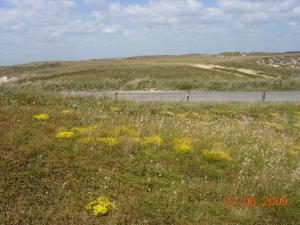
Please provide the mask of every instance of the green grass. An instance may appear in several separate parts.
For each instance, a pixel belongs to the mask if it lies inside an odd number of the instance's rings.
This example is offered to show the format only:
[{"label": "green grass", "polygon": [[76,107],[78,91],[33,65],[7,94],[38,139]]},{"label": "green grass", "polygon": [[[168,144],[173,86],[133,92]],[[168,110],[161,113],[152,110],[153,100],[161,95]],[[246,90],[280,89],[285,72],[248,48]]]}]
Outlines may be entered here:
[{"label": "green grass", "polygon": [[[300,212],[299,174],[300,152],[300,104],[226,104],[138,103],[105,99],[57,97],[33,91],[27,92],[1,87],[0,95],[0,224],[12,225],[33,224],[53,224],[60,225],[87,224],[92,225],[139,224],[196,224],[299,224]],[[225,207],[226,197],[235,196],[241,200],[248,195],[254,195],[260,203],[264,196],[287,196],[290,203],[286,206],[239,206]],[[83,207],[100,196],[106,197],[116,203],[117,209],[111,210],[107,215],[97,217]],[[81,138],[114,137],[120,142],[117,146],[109,147],[98,142],[82,143]],[[55,136],[57,132],[63,130],[67,131],[77,127],[91,129],[86,133],[78,133],[71,139],[59,139]],[[190,149],[187,153],[175,152],[174,143],[175,138],[191,138]],[[231,158],[224,160],[205,156],[205,150],[223,151]],[[164,141],[158,145],[145,144],[144,138],[156,135]],[[50,116],[48,121],[36,121],[32,116],[43,112]]]}]

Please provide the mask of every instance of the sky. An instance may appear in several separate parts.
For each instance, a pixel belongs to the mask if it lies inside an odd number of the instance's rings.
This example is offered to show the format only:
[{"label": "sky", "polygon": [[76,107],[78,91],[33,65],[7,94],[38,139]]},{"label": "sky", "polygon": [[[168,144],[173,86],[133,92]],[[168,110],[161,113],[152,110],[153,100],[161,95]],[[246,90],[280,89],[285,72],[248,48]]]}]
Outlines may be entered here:
[{"label": "sky", "polygon": [[122,0],[0,0],[0,65],[10,65],[36,61],[75,60],[132,56],[141,55],[155,55],[201,53],[216,53],[228,51],[254,52],[269,51],[289,51],[300,50],[300,0]]}]

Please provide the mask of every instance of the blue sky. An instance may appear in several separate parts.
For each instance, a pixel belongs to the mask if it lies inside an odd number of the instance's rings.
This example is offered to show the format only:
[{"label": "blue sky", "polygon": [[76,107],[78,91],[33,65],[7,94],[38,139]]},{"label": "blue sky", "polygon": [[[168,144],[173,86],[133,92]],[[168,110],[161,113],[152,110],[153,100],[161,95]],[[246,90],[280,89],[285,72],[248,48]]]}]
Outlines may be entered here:
[{"label": "blue sky", "polygon": [[0,65],[6,65],[24,63],[35,61],[60,60],[73,60],[115,57],[123,57],[137,55],[201,53],[216,53],[226,51],[277,51],[300,50],[300,0],[217,0],[213,1],[205,0],[126,0],[122,1],[96,0],[0,0]]}]

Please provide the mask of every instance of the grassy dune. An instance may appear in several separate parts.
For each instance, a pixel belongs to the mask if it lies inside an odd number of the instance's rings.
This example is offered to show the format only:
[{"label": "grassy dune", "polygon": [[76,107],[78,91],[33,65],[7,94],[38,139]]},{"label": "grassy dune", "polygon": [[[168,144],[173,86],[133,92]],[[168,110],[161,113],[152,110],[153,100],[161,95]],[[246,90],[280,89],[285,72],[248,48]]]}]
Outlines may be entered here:
[{"label": "grassy dune", "polygon": [[[0,68],[0,75],[6,75],[9,77],[16,77],[20,78],[18,85],[20,85],[25,89],[35,89],[51,91],[71,90],[82,91],[105,90],[147,90],[151,89],[168,90],[244,90],[248,91],[255,90],[300,90],[300,82],[299,78],[295,79],[292,87],[291,82],[291,72],[299,70],[288,67],[274,67],[270,65],[265,65],[259,64],[255,61],[268,57],[268,54],[260,55],[249,54],[244,56],[238,55],[217,55],[213,56],[199,55],[175,56],[138,57],[119,59],[96,60],[75,62],[63,62],[37,63]],[[214,64],[228,67],[228,69],[211,70],[192,67],[198,64]],[[266,75],[264,76],[257,76],[237,71],[238,68],[250,69],[258,72],[259,75]],[[284,56],[293,58],[299,55],[278,54],[278,57]],[[273,57],[277,56],[272,54]]]},{"label": "grassy dune", "polygon": [[[0,224],[12,225],[33,224],[65,225],[84,224],[90,225],[143,224],[225,224],[299,224],[300,212],[300,146],[300,105],[286,104],[271,105],[249,104],[196,104],[138,103],[105,99],[81,98],[65,98],[31,92],[2,89],[0,95]],[[262,205],[264,197],[279,197],[287,197],[289,203],[285,206]],[[243,199],[250,195],[258,201],[256,205],[243,205]],[[226,205],[229,196],[238,198],[238,206]],[[99,198],[103,205],[93,202]],[[92,214],[98,210],[98,216]]]}]

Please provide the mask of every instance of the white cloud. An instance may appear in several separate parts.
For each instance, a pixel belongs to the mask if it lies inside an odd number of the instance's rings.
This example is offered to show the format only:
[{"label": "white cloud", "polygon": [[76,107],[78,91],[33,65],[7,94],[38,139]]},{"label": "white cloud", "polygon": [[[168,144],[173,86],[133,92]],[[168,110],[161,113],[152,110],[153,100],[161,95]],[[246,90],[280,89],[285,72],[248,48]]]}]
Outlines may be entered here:
[{"label": "white cloud", "polygon": [[204,6],[197,0],[186,0],[188,7],[193,10],[197,10],[201,8],[202,7]]},{"label": "white cloud", "polygon": [[299,6],[293,9],[293,15],[298,16],[300,16],[300,6]]},{"label": "white cloud", "polygon": [[243,15],[240,21],[241,22],[252,23],[256,23],[263,22],[268,20],[268,15],[267,17],[266,13],[262,12],[253,12],[255,13],[250,13]]},{"label": "white cloud", "polygon": [[221,8],[225,11],[230,12],[246,12],[255,10],[260,9],[261,6],[260,3],[259,3],[255,1],[251,1],[235,0],[218,0],[218,3]]},{"label": "white cloud", "polygon": [[159,15],[162,16],[171,16],[169,15],[177,16],[181,16],[185,14],[196,12],[200,12],[203,7],[203,5],[197,0],[158,0],[156,1],[151,1],[144,5],[138,4],[127,5],[123,5],[119,3],[113,3],[110,8],[112,13],[121,15],[143,17],[147,16],[150,17],[154,17]]},{"label": "white cloud", "polygon": [[114,24],[114,25],[109,26],[105,27],[102,31],[107,34],[113,34],[117,33],[121,31],[121,26],[119,25]]},{"label": "white cloud", "polygon": [[[209,45],[219,38],[229,38],[230,35],[242,39],[241,32],[251,33],[252,37],[259,33],[255,38],[271,37],[274,31],[289,28],[289,33],[285,33],[285,37],[297,39],[295,32],[300,29],[299,19],[300,15],[300,0],[216,0],[216,4],[208,6],[203,0],[151,0],[141,3],[124,3],[120,0],[111,1],[105,0],[0,0],[0,2],[7,3],[5,7],[0,7],[0,49],[4,52],[10,52],[14,48],[22,48],[22,44],[28,46],[51,46],[51,54],[55,47],[60,48],[71,43],[77,43],[76,46],[87,43],[104,46],[116,46],[116,43],[126,43],[126,46],[132,44],[132,48],[141,48],[146,42],[149,47],[162,46],[162,52],[165,46],[163,43],[186,43],[187,49],[192,42],[196,47]],[[116,50],[106,50],[113,52],[119,52]],[[199,41],[202,37],[205,41]],[[211,49],[217,48],[212,45]],[[2,60],[0,50],[0,61]],[[299,43],[299,38],[295,45]],[[244,39],[241,43],[245,43]]]}]

